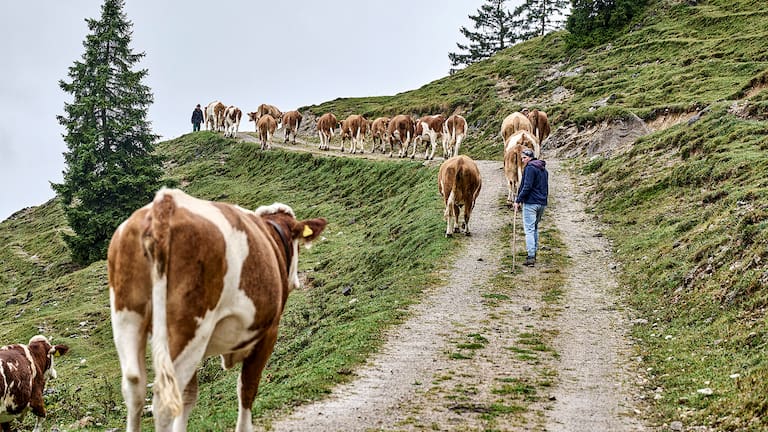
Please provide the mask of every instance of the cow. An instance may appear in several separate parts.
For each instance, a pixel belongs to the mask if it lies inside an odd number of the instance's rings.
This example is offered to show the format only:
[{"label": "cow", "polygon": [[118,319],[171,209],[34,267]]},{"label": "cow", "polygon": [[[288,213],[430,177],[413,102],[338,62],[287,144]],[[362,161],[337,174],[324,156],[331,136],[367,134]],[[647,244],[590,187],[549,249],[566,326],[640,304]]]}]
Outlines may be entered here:
[{"label": "cow", "polygon": [[122,374],[122,391],[127,407],[127,432],[139,431],[147,385],[145,354],[148,336],[151,332],[151,354],[154,376],[152,411],[156,431],[183,430],[198,394],[197,367],[207,357],[220,355],[224,370],[242,362],[237,388],[239,402],[236,432],[252,431],[251,407],[256,396],[264,367],[273,350],[278,332],[278,325],[289,293],[300,285],[298,274],[298,254],[301,243],[308,247],[322,232],[328,222],[323,218],[297,220],[291,207],[278,203],[249,210],[231,204],[201,200],[176,189],[162,188],[151,203],[137,210],[117,228],[110,242],[107,260],[112,330]]},{"label": "cow", "polygon": [[222,130],[223,126],[223,121],[224,111],[226,110],[226,106],[222,103],[218,101],[213,101],[207,105],[205,113],[206,119],[206,126],[207,130],[217,132]]},{"label": "cow", "polygon": [[522,150],[528,148],[533,150],[535,155],[538,155],[540,148],[537,138],[531,133],[522,129],[511,136],[505,145],[504,154],[504,172],[507,179],[508,194],[507,199],[507,204],[512,204],[517,194],[518,188],[522,179],[523,168],[524,168],[521,157]]},{"label": "cow", "polygon": [[271,142],[275,132],[277,128],[277,121],[269,114],[265,114],[259,118],[257,125],[258,132],[261,144],[261,150],[271,149]]},{"label": "cow", "polygon": [[385,116],[376,118],[371,124],[370,130],[372,137],[372,144],[371,153],[373,153],[377,146],[381,149],[382,153],[385,152],[385,144],[388,140],[387,131],[390,120],[391,119]]},{"label": "cow", "polygon": [[443,142],[444,158],[448,158],[452,156],[457,156],[459,153],[461,143],[466,136],[467,130],[467,124],[466,120],[462,115],[450,115],[443,125]]},{"label": "cow", "polygon": [[285,143],[289,142],[289,138],[292,133],[293,135],[293,144],[297,143],[296,142],[296,135],[301,124],[302,119],[302,115],[299,111],[293,110],[294,111],[289,111],[283,114],[282,123],[284,126],[284,134],[285,138],[284,141]]},{"label": "cow", "polygon": [[267,104],[260,104],[255,112],[248,113],[250,118],[251,116],[251,121],[258,122],[259,118],[264,115],[268,114],[272,116],[278,123],[282,122],[283,114],[278,108],[273,105]]},{"label": "cow", "polygon": [[415,157],[417,142],[422,142],[425,136],[428,138],[431,146],[431,153],[428,146],[425,152],[425,160],[433,160],[436,147],[437,139],[443,137],[443,132],[445,120],[445,116],[441,114],[434,115],[424,116],[420,118],[415,122],[414,139],[414,146],[411,158]]},{"label": "cow", "polygon": [[333,139],[334,132],[338,124],[338,121],[336,117],[333,113],[324,113],[317,121],[316,127],[320,140],[319,150],[329,150],[332,137]]},{"label": "cow", "polygon": [[46,410],[44,406],[43,393],[47,379],[54,379],[58,376],[54,366],[54,358],[67,353],[69,349],[66,345],[52,345],[44,335],[36,335],[30,339],[28,345],[16,344],[0,347],[0,429],[5,432],[11,432],[11,422],[15,419],[21,419],[30,409],[36,417],[35,422],[34,432],[40,432],[43,421],[46,416]]},{"label": "cow", "polygon": [[507,116],[502,123],[500,133],[503,143],[506,144],[510,136],[519,131],[524,130],[533,133],[533,129],[531,124],[526,115],[520,112],[516,112]]},{"label": "cow", "polygon": [[545,139],[549,136],[551,131],[547,115],[544,111],[542,111],[535,109],[527,113],[527,116],[532,126],[532,131],[539,141],[540,144],[543,144]]},{"label": "cow", "polygon": [[362,115],[352,114],[342,121],[340,130],[341,140],[341,152],[344,152],[344,143],[346,140],[350,140],[350,152],[353,154],[357,153],[358,147],[361,153],[364,153],[365,136],[368,128],[368,121]]},{"label": "cow", "polygon": [[450,237],[455,233],[459,233],[459,217],[462,206],[464,210],[464,222],[462,226],[467,236],[471,235],[469,227],[469,222],[473,208],[481,190],[482,180],[478,166],[472,159],[464,155],[458,155],[450,158],[441,164],[438,175],[438,189],[445,203],[444,217],[447,221],[445,236]]},{"label": "cow", "polygon": [[398,143],[400,147],[398,153],[398,157],[404,157],[407,155],[407,151],[415,130],[413,118],[408,115],[400,114],[392,118],[388,126],[387,133],[389,138],[390,150],[389,158],[393,156],[395,143]]},{"label": "cow", "polygon": [[224,136],[233,138],[237,135],[239,128],[240,121],[242,116],[242,111],[238,107],[234,106],[228,106],[224,112],[223,117]]}]

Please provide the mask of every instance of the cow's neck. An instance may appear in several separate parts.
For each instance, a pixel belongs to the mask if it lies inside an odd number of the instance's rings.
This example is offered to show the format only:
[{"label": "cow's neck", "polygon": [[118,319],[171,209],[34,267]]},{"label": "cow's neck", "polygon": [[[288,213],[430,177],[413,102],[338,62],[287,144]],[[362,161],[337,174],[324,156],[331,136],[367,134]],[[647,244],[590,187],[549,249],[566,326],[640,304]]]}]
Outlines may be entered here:
[{"label": "cow's neck", "polygon": [[286,235],[280,225],[272,220],[266,219],[267,222],[274,228],[281,240],[283,244],[285,254],[286,264],[286,269],[288,274],[290,275],[290,268],[292,260],[292,245],[290,239]]}]

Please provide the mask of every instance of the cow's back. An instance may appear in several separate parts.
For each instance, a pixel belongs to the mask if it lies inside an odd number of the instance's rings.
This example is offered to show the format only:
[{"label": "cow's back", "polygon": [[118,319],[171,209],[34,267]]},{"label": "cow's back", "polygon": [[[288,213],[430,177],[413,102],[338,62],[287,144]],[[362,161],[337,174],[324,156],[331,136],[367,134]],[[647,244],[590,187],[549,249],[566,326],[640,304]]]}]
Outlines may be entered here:
[{"label": "cow's back", "polygon": [[20,345],[11,345],[0,348],[0,372],[3,376],[0,380],[0,423],[4,423],[5,415],[9,415],[14,416],[19,414],[27,408],[25,401],[29,401],[31,395],[32,387],[31,377],[33,372],[32,366],[27,357],[23,347]]}]

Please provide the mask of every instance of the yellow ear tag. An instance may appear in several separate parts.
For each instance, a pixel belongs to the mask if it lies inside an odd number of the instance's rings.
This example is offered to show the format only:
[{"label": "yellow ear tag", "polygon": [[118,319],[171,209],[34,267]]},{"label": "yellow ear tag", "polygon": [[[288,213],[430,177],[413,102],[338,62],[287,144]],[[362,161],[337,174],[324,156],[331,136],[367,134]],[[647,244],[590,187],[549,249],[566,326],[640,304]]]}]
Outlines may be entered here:
[{"label": "yellow ear tag", "polygon": [[54,354],[55,357],[59,357],[61,355],[59,351],[55,351]]},{"label": "yellow ear tag", "polygon": [[313,234],[313,230],[307,225],[305,225],[302,233],[303,237],[308,237],[312,235]]}]

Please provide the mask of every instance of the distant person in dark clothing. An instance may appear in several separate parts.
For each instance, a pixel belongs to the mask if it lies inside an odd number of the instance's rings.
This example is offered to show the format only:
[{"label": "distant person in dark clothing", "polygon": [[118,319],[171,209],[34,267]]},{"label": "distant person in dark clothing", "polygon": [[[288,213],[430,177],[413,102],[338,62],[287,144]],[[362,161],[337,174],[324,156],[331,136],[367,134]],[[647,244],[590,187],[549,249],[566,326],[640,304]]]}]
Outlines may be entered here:
[{"label": "distant person in dark clothing", "polygon": [[197,104],[192,114],[191,123],[192,121],[193,127],[193,133],[194,131],[198,131],[200,130],[200,126],[203,121],[204,117],[200,104]]},{"label": "distant person in dark clothing", "polygon": [[522,160],[525,165],[518,194],[514,204],[517,210],[523,204],[522,214],[527,254],[524,266],[534,267],[539,242],[538,226],[547,204],[548,192],[548,174],[545,161],[536,159],[532,150],[526,148],[522,153]]}]

